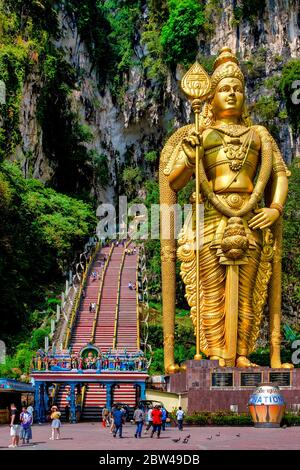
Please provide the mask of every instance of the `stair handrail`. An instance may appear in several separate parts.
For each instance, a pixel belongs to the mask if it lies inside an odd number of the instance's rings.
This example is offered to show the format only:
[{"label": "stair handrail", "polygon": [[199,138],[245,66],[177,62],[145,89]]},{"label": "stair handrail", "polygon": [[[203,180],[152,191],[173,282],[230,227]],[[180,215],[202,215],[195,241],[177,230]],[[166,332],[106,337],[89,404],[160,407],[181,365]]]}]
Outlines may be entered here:
[{"label": "stair handrail", "polygon": [[139,352],[140,348],[140,314],[139,295],[139,289],[138,270],[140,258],[140,256],[139,251],[137,255],[136,268],[136,312],[137,332],[137,349]]},{"label": "stair handrail", "polygon": [[54,387],[52,391],[52,395],[51,397],[52,401],[52,405],[56,404],[57,403],[57,399],[60,387],[61,384],[57,383],[56,384],[55,382]]},{"label": "stair handrail", "polygon": [[139,326],[140,328],[140,348],[143,348],[145,357],[146,357],[147,349],[150,354],[150,358],[147,361],[147,368],[149,368],[151,364],[153,356],[153,351],[151,346],[148,342],[149,328],[149,322],[148,324],[149,316],[149,307],[148,284],[147,271],[146,258],[145,245],[142,243],[140,246],[139,254],[140,258],[140,272],[145,273],[143,279],[141,279],[142,286],[140,292],[142,299],[140,303],[141,311]]},{"label": "stair handrail", "polygon": [[88,274],[91,266],[100,248],[100,242],[98,242],[95,249],[94,253],[90,256],[87,262],[83,275],[81,279],[80,285],[75,297],[73,304],[69,323],[67,329],[65,341],[64,345],[64,349],[68,349],[71,333],[76,320],[80,307],[82,292],[85,287]]},{"label": "stair handrail", "polygon": [[63,345],[65,340],[67,328],[72,309],[79,286],[86,266],[88,261],[95,251],[98,240],[96,241],[94,236],[94,242],[91,241],[93,237],[90,237],[90,241],[85,244],[83,252],[79,256],[79,262],[76,263],[75,268],[75,274],[73,274],[71,279],[71,269],[69,273],[69,280],[66,281],[66,290],[61,295],[61,305],[57,305],[56,318],[55,320],[51,320],[51,331],[50,335],[45,337],[45,350],[48,350],[49,346],[49,339],[51,339],[52,348],[58,348],[63,349]]},{"label": "stair handrail", "polygon": [[86,391],[87,387],[86,385],[83,385],[81,389],[81,414],[83,411],[84,407],[84,403],[86,395]]},{"label": "stair handrail", "polygon": [[114,328],[113,345],[113,349],[116,349],[117,339],[117,331],[119,315],[120,291],[121,281],[121,280],[123,268],[124,266],[127,249],[127,248],[131,242],[131,240],[128,240],[125,244],[125,248],[122,257],[119,271],[118,278],[117,296],[115,313]]},{"label": "stair handrail", "polygon": [[105,277],[107,270],[108,265],[112,255],[114,248],[114,244],[113,242],[111,246],[106,260],[102,271],[102,275],[99,288],[97,301],[96,306],[96,308],[93,322],[90,343],[93,344],[94,342],[96,327],[98,320],[100,308],[100,304],[101,302],[104,283]]}]

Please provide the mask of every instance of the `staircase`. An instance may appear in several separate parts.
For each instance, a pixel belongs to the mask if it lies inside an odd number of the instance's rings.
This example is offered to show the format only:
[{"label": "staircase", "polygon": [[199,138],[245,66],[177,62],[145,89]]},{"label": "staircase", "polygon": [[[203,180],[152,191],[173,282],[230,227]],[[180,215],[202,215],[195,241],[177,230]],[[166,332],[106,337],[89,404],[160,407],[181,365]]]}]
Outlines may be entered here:
[{"label": "staircase", "polygon": [[[81,302],[81,309],[71,336],[71,345],[72,351],[76,353],[82,349],[91,339],[93,322],[95,313],[89,311],[89,307],[91,302],[97,303],[103,268],[104,264],[103,260],[104,256],[108,256],[109,251],[109,247],[105,247],[97,254],[90,271],[90,275],[87,281],[86,289],[85,290],[86,294],[85,298]],[[97,273],[97,278],[95,281],[91,275],[93,271]]]},{"label": "staircase", "polygon": [[[132,285],[136,283],[137,258],[138,257],[137,253],[130,255],[126,254],[122,272],[120,290],[119,310],[118,319],[117,336],[116,349],[122,349],[126,348],[128,352],[134,352],[138,349],[137,345],[137,299],[136,300],[137,290],[131,290],[128,288],[128,284],[131,280]],[[129,249],[133,249],[134,244],[130,242]]]},{"label": "staircase", "polygon": [[105,408],[106,400],[106,388],[100,388],[100,383],[89,383],[86,387],[84,403],[83,410],[81,417],[81,419],[85,420],[94,421],[99,421],[101,417],[101,411],[104,406]]},{"label": "staircase", "polygon": [[112,253],[107,269],[104,281],[103,289],[101,298],[98,318],[95,331],[94,342],[95,346],[101,349],[102,352],[106,352],[113,347],[114,327],[116,307],[118,282],[118,278],[120,270],[123,253],[125,249],[125,246],[120,245],[115,247]]},{"label": "staircase", "polygon": [[[66,398],[67,394],[70,390],[70,387],[67,385],[60,385],[57,395],[54,402],[55,404],[58,408],[61,414],[61,418],[64,422],[65,420],[65,407],[67,403]],[[75,389],[75,398],[76,400],[77,393],[77,389]],[[70,401],[69,404],[70,406]]]},{"label": "staircase", "polygon": [[132,383],[123,383],[118,385],[120,388],[116,387],[114,388],[113,395],[113,403],[119,402],[120,403],[124,403],[131,407],[135,407],[136,403],[136,391]]},{"label": "staircase", "polygon": [[[137,268],[138,254],[128,254],[125,250],[132,250],[135,244],[131,241],[126,243],[104,247],[96,253],[89,267],[88,278],[85,278],[85,289],[78,308],[78,296],[74,307],[65,340],[71,354],[77,354],[86,346],[91,343],[103,353],[108,352],[112,348],[111,355],[123,355],[125,347],[129,354],[134,353],[140,348],[137,342],[138,333],[137,314],[137,290],[128,288],[128,283],[137,284]],[[77,386],[75,387],[76,415],[81,408],[80,419],[94,421],[101,421],[102,408],[106,406],[106,388],[100,386],[110,382],[114,386],[112,392],[112,401],[122,403],[134,408],[136,401],[136,390],[133,385],[140,380],[145,381],[145,373],[140,374],[136,371],[129,371],[104,369],[100,371],[92,370],[62,370],[58,367],[43,372],[42,379],[39,371],[34,371],[33,377],[39,380],[45,380],[59,386],[54,401],[61,413],[62,420],[65,420],[66,397],[72,383],[84,387],[84,395],[78,393]],[[95,312],[89,312],[90,303],[99,304]],[[96,279],[91,275],[94,271],[97,275]],[[77,315],[74,319],[75,311]]]}]

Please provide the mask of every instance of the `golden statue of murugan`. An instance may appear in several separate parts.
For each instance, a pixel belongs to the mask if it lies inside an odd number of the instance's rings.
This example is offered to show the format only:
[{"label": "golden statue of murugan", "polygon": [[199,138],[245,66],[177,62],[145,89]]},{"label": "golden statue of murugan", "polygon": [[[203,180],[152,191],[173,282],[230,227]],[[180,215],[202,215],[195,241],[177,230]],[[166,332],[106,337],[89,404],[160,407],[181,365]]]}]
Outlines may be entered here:
[{"label": "golden statue of murugan", "polygon": [[[218,360],[220,366],[255,367],[248,357],[254,349],[259,333],[265,304],[268,296],[270,323],[271,362],[272,368],[291,368],[292,364],[282,364],[280,357],[282,212],[287,195],[289,172],[276,143],[265,127],[252,124],[245,105],[244,77],[238,65],[238,60],[229,48],[224,47],[215,62],[211,78],[197,62],[188,72],[182,81],[182,88],[191,100],[195,115],[195,124],[185,126],[176,131],[167,142],[161,154],[159,175],[160,181],[161,227],[167,223],[165,209],[176,204],[178,192],[196,175],[196,190],[191,199],[192,209],[179,236],[177,248],[174,234],[161,238],[162,280],[165,367],[167,374],[180,370],[174,361],[175,273],[176,250],[181,264],[181,276],[185,284],[186,294],[196,334],[196,360],[201,359],[201,351],[212,360]],[[171,227],[175,225],[174,212],[170,211]],[[198,209],[203,204],[204,208],[202,221]]]}]

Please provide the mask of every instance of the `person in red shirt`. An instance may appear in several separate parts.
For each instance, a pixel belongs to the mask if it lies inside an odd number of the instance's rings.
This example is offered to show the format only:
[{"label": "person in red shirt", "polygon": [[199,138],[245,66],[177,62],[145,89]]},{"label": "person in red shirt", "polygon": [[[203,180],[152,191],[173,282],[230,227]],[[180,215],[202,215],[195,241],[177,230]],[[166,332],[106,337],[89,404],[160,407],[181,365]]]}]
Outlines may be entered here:
[{"label": "person in red shirt", "polygon": [[156,405],[152,412],[152,428],[151,439],[156,431],[157,433],[157,438],[161,437],[160,436],[162,423],[162,412],[159,405]]}]

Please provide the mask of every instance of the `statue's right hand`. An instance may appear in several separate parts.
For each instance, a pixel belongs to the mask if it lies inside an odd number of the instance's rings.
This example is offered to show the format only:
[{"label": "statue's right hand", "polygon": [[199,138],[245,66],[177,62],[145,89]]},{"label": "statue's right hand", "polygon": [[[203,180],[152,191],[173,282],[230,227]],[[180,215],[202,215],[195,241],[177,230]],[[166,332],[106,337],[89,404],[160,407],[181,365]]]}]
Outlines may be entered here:
[{"label": "statue's right hand", "polygon": [[185,153],[190,161],[191,163],[195,164],[196,156],[196,148],[198,145],[199,149],[199,157],[202,158],[204,154],[203,143],[202,135],[196,131],[193,131],[189,136],[184,138],[182,142],[182,148]]}]

